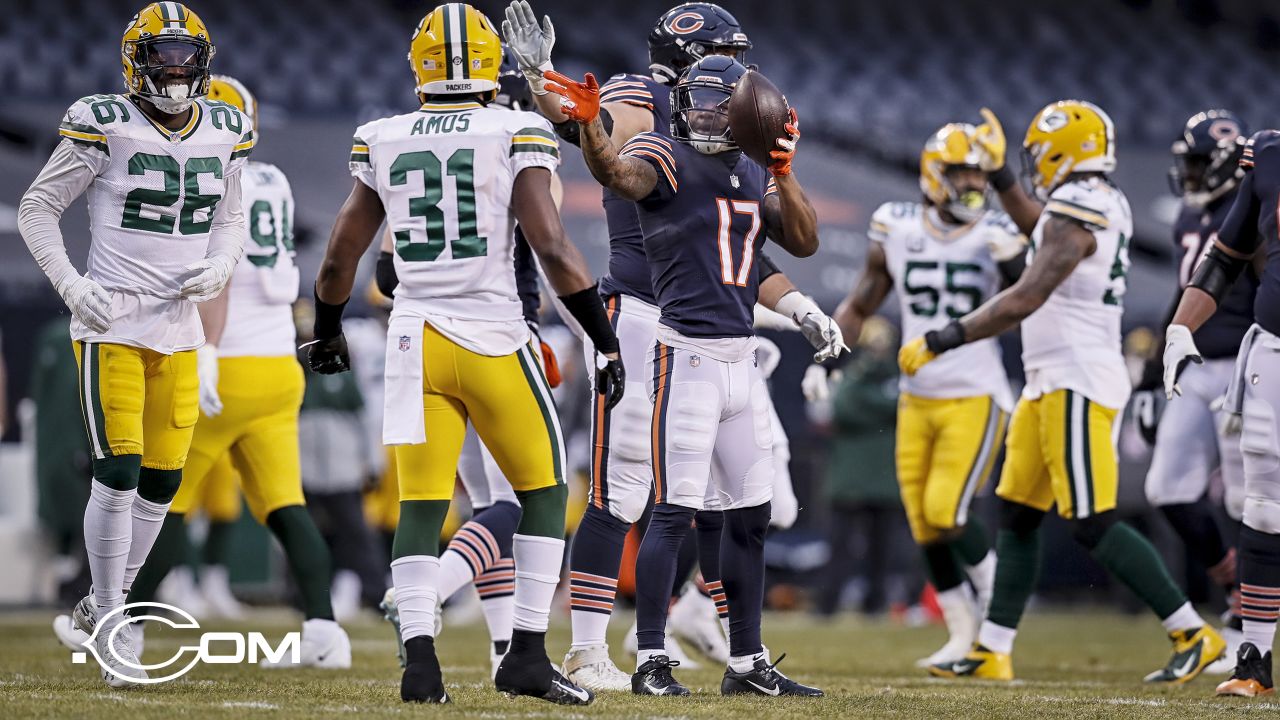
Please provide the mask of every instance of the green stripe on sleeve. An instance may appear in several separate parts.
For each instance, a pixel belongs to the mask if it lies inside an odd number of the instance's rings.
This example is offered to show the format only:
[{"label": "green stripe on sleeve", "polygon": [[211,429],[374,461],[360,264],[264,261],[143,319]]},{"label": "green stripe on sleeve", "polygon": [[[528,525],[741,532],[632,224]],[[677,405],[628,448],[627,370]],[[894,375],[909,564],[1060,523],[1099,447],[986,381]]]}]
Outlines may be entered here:
[{"label": "green stripe on sleeve", "polygon": [[540,153],[559,158],[559,149],[539,144],[525,143],[518,143],[512,145],[509,156],[514,156],[518,153]]}]

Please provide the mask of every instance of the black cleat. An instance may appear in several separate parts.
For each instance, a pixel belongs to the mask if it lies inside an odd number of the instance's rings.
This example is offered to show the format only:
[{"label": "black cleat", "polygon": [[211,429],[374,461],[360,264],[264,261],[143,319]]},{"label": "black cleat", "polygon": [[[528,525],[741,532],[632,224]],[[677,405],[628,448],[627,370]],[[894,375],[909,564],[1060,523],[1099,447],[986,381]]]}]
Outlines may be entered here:
[{"label": "black cleat", "polygon": [[1217,695],[1232,695],[1249,697],[1274,694],[1274,688],[1272,678],[1272,652],[1262,655],[1254,644],[1246,642],[1241,644],[1238,651],[1236,668],[1231,678],[1218,685],[1216,691]]},{"label": "black cleat", "polygon": [[727,668],[720,687],[722,695],[750,694],[768,696],[824,697],[824,692],[820,689],[804,685],[792,680],[776,669],[778,664],[785,658],[785,654],[772,664],[767,663],[763,658],[756,660],[752,670],[742,673],[737,673]]},{"label": "black cleat", "polygon": [[434,650],[434,639],[428,636],[421,636],[409,640],[404,643],[408,659],[402,675],[401,688],[401,697],[403,702],[442,704],[451,702],[443,683],[441,669]]},{"label": "black cleat", "polygon": [[638,668],[637,672],[632,675],[632,693],[639,695],[662,696],[690,696],[690,691],[672,676],[671,669],[680,665],[679,661],[672,661],[667,655],[659,655],[653,657]]},{"label": "black cleat", "polygon": [[508,652],[503,658],[495,675],[495,686],[498,691],[509,696],[529,696],[562,705],[590,705],[594,699],[593,693],[572,683],[554,668],[545,654]]}]

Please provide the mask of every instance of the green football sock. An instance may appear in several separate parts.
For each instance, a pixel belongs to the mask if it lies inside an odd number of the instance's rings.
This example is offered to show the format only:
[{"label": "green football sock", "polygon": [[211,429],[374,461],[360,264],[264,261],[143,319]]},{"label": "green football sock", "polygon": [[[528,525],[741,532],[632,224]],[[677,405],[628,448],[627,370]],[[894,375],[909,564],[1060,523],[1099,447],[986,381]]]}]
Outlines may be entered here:
[{"label": "green football sock", "polygon": [[185,527],[185,516],[178,513],[167,513],[154,544],[146,559],[141,566],[126,598],[127,603],[155,601],[157,588],[171,570],[175,567],[185,562],[189,551],[189,541]]},{"label": "green football sock", "polygon": [[987,555],[990,550],[991,545],[985,524],[975,516],[970,516],[957,539],[951,543],[963,565],[972,566],[978,565]]},{"label": "green football sock", "polygon": [[953,543],[945,542],[938,542],[921,546],[927,578],[938,592],[944,592],[962,584],[964,580],[964,573],[957,559],[957,554],[952,548]]},{"label": "green football sock", "polygon": [[418,555],[439,557],[440,536],[450,504],[449,500],[402,500],[400,504],[400,517],[392,545],[391,559],[395,560],[402,557]]},{"label": "green football sock", "polygon": [[330,592],[330,578],[331,572],[330,553],[306,508],[301,505],[292,505],[272,511],[266,518],[267,526],[283,547],[292,575],[301,595],[304,614],[307,619],[333,619]]},{"label": "green football sock", "polygon": [[536,536],[563,539],[565,532],[565,520],[568,491],[567,485],[559,484],[531,491],[517,491],[516,495],[521,505],[522,515],[516,533],[521,535]]},{"label": "green football sock", "polygon": [[1040,533],[1038,528],[1024,532],[1002,529],[997,535],[997,549],[998,559],[993,594],[987,618],[991,622],[1006,628],[1017,628],[1028,601],[1038,581],[1040,546]]},{"label": "green football sock", "polygon": [[210,521],[202,551],[202,564],[207,565],[221,565],[225,567],[228,563],[230,546],[234,531],[235,522],[216,521]]},{"label": "green football sock", "polygon": [[1108,529],[1091,552],[1092,556],[1135,593],[1140,598],[1162,619],[1172,614],[1186,602],[1186,597],[1171,578],[1162,560],[1150,542],[1126,523],[1118,522]]}]

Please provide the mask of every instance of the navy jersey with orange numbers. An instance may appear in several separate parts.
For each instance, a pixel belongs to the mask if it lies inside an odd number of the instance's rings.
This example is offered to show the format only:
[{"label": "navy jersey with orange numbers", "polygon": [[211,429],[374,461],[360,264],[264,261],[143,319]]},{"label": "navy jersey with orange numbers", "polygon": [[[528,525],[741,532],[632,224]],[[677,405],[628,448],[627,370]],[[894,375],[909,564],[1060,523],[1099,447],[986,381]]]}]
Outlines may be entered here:
[{"label": "navy jersey with orange numbers", "polygon": [[[1253,308],[1258,282],[1251,273],[1244,273],[1225,297],[1214,315],[1194,333],[1195,344],[1206,359],[1233,358],[1237,355],[1245,333],[1253,322]],[[1184,207],[1174,226],[1173,240],[1182,253],[1179,268],[1179,287],[1185,287],[1190,281],[1197,263],[1204,255],[1226,218],[1235,196],[1232,191],[1204,207]]]},{"label": "navy jersey with orange numbers", "polygon": [[[600,282],[600,291],[605,295],[624,293],[652,304],[656,303],[651,281],[648,262],[644,252],[641,228],[635,204],[604,188],[603,203],[610,240],[610,255],[607,275]],[[666,136],[670,131],[670,88],[647,76],[632,74],[619,74],[610,78],[601,89],[600,100],[602,104],[620,102],[648,109],[653,115],[654,132]]]},{"label": "navy jersey with orange numbers", "polygon": [[1227,247],[1244,254],[1253,254],[1261,249],[1265,256],[1253,307],[1253,320],[1270,333],[1280,335],[1280,237],[1277,233],[1280,228],[1280,140],[1280,131],[1266,130],[1257,133],[1251,138],[1240,161],[1242,166],[1252,170],[1245,175],[1235,200],[1219,233],[1219,240]]},{"label": "navy jersey with orange numbers", "polygon": [[763,202],[766,195],[776,193],[775,183],[766,170],[737,151],[708,155],[658,133],[641,133],[624,145],[620,154],[649,162],[657,171],[658,181],[653,193],[636,203],[655,296],[661,309],[661,323],[686,336],[712,338],[753,336],[753,308],[758,296],[759,278],[755,255],[765,240]]}]

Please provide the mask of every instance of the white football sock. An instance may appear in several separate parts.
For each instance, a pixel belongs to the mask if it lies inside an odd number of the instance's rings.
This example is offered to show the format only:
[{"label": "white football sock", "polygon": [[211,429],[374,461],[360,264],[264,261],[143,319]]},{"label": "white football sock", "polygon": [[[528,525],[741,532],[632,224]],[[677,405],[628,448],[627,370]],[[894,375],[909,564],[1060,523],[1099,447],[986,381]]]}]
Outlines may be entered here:
[{"label": "white football sock", "polygon": [[989,550],[982,560],[976,565],[966,567],[967,574],[975,589],[979,605],[978,609],[980,614],[985,615],[988,606],[993,593],[995,573],[997,562],[997,556],[994,550]]},{"label": "white football sock", "polygon": [[447,549],[439,559],[438,590],[438,596],[441,602],[445,602],[466,585],[472,582],[475,577],[472,567],[458,550]]},{"label": "white football sock", "polygon": [[1170,633],[1181,630],[1198,629],[1206,624],[1188,601],[1167,617],[1160,621],[1166,632]]},{"label": "white football sock", "polygon": [[515,580],[514,561],[510,558],[502,558],[489,570],[475,578],[475,585],[481,601],[481,607],[489,633],[492,642],[505,642],[511,639],[512,634],[514,607],[514,584]]},{"label": "white football sock", "polygon": [[86,552],[88,557],[94,593],[100,616],[124,603],[123,589],[132,533],[130,510],[136,496],[136,488],[128,490],[115,490],[95,479],[91,481],[90,497],[85,512],[83,526]]},{"label": "white football sock", "polygon": [[729,669],[736,673],[742,673],[747,672],[753,669],[757,660],[762,659],[768,661],[766,653],[762,651],[761,653],[744,656],[731,656],[729,660]]},{"label": "white football sock", "polygon": [[440,562],[438,558],[422,555],[400,557],[390,564],[400,621],[402,642],[425,635],[434,637],[437,599],[437,584]]},{"label": "white football sock", "polygon": [[1272,651],[1276,627],[1276,622],[1264,622],[1243,618],[1243,641],[1255,644],[1260,654],[1264,655]]},{"label": "white football sock", "polygon": [[517,534],[513,535],[513,554],[515,562],[515,577],[513,623],[514,629],[541,633],[547,630],[550,607],[560,578],[565,543],[563,539]]},{"label": "white football sock", "polygon": [[962,584],[950,589],[936,594],[938,604],[942,612],[945,624],[951,637],[956,638],[963,638],[965,643],[972,643],[977,633],[979,620],[974,602],[967,585]]},{"label": "white football sock", "polygon": [[1008,628],[994,623],[988,620],[983,622],[978,635],[978,643],[991,651],[1004,654],[1010,654],[1017,632],[1017,628]]},{"label": "white football sock", "polygon": [[637,673],[639,668],[653,658],[659,656],[666,656],[667,654],[666,649],[658,649],[648,650],[642,649],[637,652]]},{"label": "white football sock", "polygon": [[127,594],[142,565],[145,561],[163,525],[170,503],[159,503],[147,500],[139,496],[135,496],[132,505],[131,515],[132,535],[123,581],[123,591]]}]

